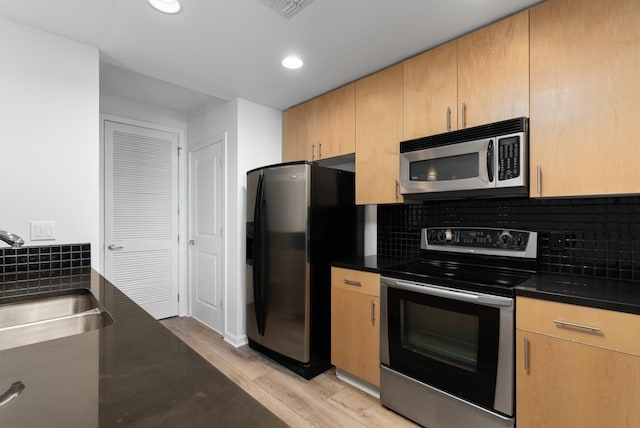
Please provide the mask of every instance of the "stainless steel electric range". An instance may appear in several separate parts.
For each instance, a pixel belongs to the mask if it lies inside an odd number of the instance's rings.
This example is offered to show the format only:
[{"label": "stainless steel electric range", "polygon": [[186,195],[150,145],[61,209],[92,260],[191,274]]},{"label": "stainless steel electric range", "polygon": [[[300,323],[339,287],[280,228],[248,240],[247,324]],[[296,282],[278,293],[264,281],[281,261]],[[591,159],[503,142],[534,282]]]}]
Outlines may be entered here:
[{"label": "stainless steel electric range", "polygon": [[476,428],[511,427],[515,426],[514,333],[514,287],[530,278],[536,272],[537,233],[520,229],[462,228],[424,228],[421,233],[421,259],[381,270],[381,375],[380,398],[383,405],[429,428],[472,427]]}]

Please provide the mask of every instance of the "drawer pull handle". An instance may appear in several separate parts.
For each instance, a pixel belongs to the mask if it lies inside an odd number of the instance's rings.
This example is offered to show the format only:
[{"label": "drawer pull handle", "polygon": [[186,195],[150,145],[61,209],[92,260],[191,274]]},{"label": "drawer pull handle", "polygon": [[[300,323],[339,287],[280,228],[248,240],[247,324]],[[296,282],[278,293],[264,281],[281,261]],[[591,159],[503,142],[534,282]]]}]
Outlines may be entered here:
[{"label": "drawer pull handle", "polygon": [[361,286],[361,282],[360,281],[356,281],[348,279],[344,279],[344,283],[348,285],[359,286],[357,287]]},{"label": "drawer pull handle", "polygon": [[587,325],[580,324],[559,320],[553,320],[554,323],[561,327],[565,327],[581,329],[591,331],[589,332],[596,333],[601,332],[600,328]]}]

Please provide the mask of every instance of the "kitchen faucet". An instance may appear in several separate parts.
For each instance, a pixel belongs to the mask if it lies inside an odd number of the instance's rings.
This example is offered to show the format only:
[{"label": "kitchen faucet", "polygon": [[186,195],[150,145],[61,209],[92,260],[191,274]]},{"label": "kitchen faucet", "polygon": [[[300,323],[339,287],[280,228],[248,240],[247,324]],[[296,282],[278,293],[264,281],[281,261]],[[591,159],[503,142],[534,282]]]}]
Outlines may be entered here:
[{"label": "kitchen faucet", "polygon": [[13,248],[17,248],[21,247],[24,243],[24,240],[18,236],[9,232],[2,230],[0,230],[0,239],[8,244]]}]

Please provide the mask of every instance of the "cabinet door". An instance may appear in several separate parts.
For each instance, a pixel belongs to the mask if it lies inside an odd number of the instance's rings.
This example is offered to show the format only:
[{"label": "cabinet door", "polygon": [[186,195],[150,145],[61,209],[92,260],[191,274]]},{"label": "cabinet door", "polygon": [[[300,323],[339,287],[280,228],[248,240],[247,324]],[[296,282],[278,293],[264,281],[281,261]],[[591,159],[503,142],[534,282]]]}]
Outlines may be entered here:
[{"label": "cabinet door", "polygon": [[404,140],[437,134],[457,129],[457,42],[451,42],[405,61],[403,67],[404,79],[403,83],[404,91]]},{"label": "cabinet door", "polygon": [[486,124],[502,120],[529,115],[529,11],[524,11],[471,33],[458,39],[458,127],[463,128]]},{"label": "cabinet door", "polygon": [[317,98],[317,134],[318,146],[316,149],[316,158],[323,159],[353,153],[355,152],[355,83],[351,83]]},{"label": "cabinet door", "polygon": [[[524,331],[516,330],[516,404],[517,424],[519,428],[555,428],[578,427],[584,428],[619,427],[633,427],[640,426],[640,408],[637,404],[640,400],[640,357]],[[524,369],[525,347],[525,338],[528,342],[528,370]]]},{"label": "cabinet door", "polygon": [[379,366],[379,298],[377,297],[355,291],[351,291],[336,287],[332,287],[331,306],[332,310],[331,331],[331,363],[337,367],[346,371],[374,385],[379,386],[380,371]]},{"label": "cabinet door", "polygon": [[640,99],[638,92],[640,79],[640,2],[633,0],[592,1],[588,0],[553,0],[531,9],[531,118],[530,122],[531,196],[569,196],[638,193],[640,186],[640,158],[638,154],[640,135]]},{"label": "cabinet door", "polygon": [[402,63],[356,81],[356,204],[374,204],[402,202],[402,197],[399,193],[399,144],[402,138],[403,116],[403,78]]},{"label": "cabinet door", "polygon": [[293,107],[284,113],[283,118],[283,145],[282,154],[283,162],[306,160],[312,160],[312,150],[317,140],[317,134],[316,129],[317,121],[316,104],[315,99]]}]

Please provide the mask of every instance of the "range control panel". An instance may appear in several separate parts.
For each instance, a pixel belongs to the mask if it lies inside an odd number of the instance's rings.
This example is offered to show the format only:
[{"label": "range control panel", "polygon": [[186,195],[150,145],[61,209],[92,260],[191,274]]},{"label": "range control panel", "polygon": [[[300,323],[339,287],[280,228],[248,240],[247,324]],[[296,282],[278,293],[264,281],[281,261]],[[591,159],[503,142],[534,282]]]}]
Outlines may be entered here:
[{"label": "range control panel", "polygon": [[430,228],[422,230],[422,249],[467,252],[473,253],[477,252],[484,253],[476,249],[495,250],[506,253],[517,252],[528,252],[536,250],[537,242],[537,233],[529,231],[507,229],[485,228]]}]

